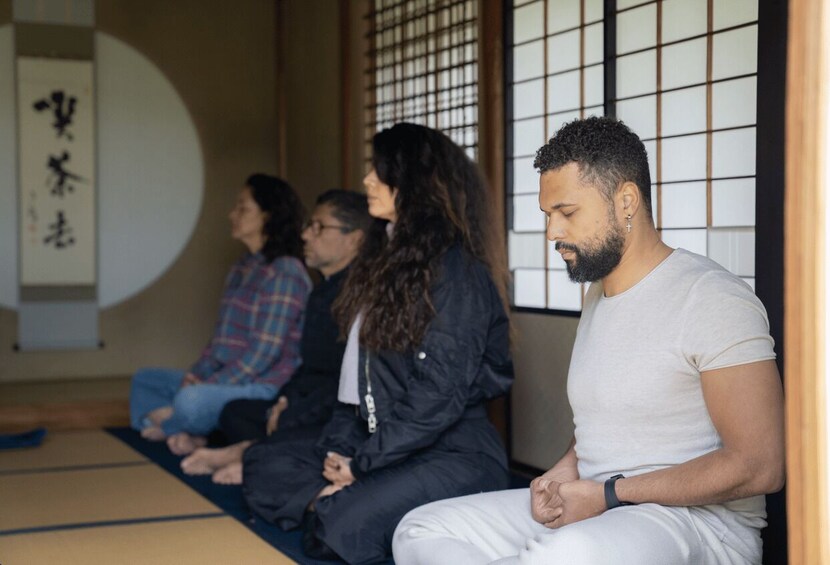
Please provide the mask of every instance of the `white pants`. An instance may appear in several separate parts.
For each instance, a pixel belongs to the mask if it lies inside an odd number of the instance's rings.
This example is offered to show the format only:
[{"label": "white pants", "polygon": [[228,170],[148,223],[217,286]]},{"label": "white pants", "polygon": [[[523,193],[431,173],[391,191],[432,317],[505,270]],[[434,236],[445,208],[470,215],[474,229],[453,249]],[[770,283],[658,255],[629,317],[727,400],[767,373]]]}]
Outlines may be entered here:
[{"label": "white pants", "polygon": [[[665,507],[654,504],[620,507],[593,518],[556,529],[549,529],[534,521],[531,515],[528,488],[487,493],[439,501],[417,508],[406,515],[396,529],[393,540],[394,559],[397,565],[472,565],[476,564],[569,565],[745,565],[762,563],[759,529],[729,518],[733,514],[718,506],[694,507]],[[728,516],[726,523],[722,519],[724,511]]]}]

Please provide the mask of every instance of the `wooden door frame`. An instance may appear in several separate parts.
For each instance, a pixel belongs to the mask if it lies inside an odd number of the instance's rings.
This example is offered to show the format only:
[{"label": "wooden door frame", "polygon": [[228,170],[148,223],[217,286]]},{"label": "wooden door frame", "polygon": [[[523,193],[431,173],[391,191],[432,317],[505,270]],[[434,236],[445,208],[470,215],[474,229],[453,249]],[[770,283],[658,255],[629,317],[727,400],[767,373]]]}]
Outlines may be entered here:
[{"label": "wooden door frame", "polygon": [[785,226],[785,306],[787,446],[789,544],[789,562],[793,565],[830,564],[827,497],[827,458],[825,374],[825,261],[824,257],[825,197],[827,179],[826,142],[828,59],[828,13],[823,0],[790,0],[787,91]]}]

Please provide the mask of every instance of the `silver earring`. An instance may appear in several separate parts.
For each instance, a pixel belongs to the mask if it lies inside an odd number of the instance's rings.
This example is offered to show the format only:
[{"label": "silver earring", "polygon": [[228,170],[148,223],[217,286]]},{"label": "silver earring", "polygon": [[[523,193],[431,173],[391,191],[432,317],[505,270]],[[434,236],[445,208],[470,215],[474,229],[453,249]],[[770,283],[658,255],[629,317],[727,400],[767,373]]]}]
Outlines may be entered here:
[{"label": "silver earring", "polygon": [[631,214],[627,215],[627,230],[630,234],[632,228],[631,221],[630,221],[632,216],[630,215]]}]

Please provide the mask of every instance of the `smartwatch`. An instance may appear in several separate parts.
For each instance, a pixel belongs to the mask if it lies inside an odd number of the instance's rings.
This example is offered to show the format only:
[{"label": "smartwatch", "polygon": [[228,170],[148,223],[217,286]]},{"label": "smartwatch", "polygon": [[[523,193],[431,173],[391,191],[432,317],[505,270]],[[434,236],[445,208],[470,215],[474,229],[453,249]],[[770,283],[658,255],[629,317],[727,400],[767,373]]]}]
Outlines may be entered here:
[{"label": "smartwatch", "polygon": [[615,486],[616,481],[622,478],[626,478],[621,474],[617,474],[606,480],[604,484],[604,493],[606,505],[608,510],[622,506],[631,505],[634,503],[620,501],[616,495]]}]

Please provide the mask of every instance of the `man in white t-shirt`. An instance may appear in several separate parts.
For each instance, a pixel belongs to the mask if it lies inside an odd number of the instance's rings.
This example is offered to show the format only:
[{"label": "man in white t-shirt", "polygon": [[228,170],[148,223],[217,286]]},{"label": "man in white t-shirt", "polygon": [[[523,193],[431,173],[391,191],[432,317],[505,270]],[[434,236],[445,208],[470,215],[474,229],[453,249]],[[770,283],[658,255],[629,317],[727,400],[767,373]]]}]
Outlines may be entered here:
[{"label": "man in white t-shirt", "polygon": [[547,235],[565,260],[571,280],[592,283],[586,295],[568,377],[568,396],[574,413],[575,435],[566,454],[528,489],[495,492],[436,502],[411,511],[397,527],[393,547],[398,565],[498,563],[596,565],[760,564],[762,551],[760,531],[765,525],[765,494],[781,489],[785,477],[783,397],[765,310],[747,284],[707,258],[663,244],[653,222],[647,156],[641,140],[622,123],[610,118],[589,118],[568,123],[538,152],[534,164],[541,174],[539,202],[548,219]]}]

